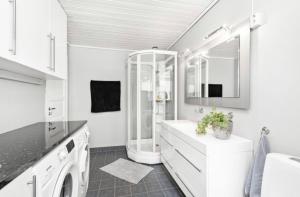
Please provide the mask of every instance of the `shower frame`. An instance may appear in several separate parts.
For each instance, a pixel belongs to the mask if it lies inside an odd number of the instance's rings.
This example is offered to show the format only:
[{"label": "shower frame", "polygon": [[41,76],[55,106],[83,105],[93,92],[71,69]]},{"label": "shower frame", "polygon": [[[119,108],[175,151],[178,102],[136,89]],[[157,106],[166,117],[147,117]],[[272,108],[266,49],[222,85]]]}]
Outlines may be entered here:
[{"label": "shower frame", "polygon": [[[141,163],[145,163],[152,164],[161,163],[160,158],[160,152],[157,151],[157,145],[159,142],[155,141],[160,136],[156,136],[156,90],[156,73],[157,63],[156,59],[157,55],[169,55],[174,58],[174,94],[174,120],[177,120],[177,57],[177,51],[169,51],[153,49],[151,50],[143,50],[131,53],[128,58],[127,67],[127,130],[127,153],[129,158]],[[146,139],[142,139],[141,134],[142,133],[141,129],[141,66],[143,66],[141,59],[141,55],[152,54],[152,63],[153,67],[152,72],[152,90],[153,88],[152,103],[152,151],[143,151],[141,148],[142,140],[148,140]],[[136,138],[136,150],[132,150],[130,147],[132,141],[131,130],[131,120],[132,116],[131,111],[131,62],[132,64],[131,58],[136,56],[136,86],[136,109],[136,131],[137,129]]]}]

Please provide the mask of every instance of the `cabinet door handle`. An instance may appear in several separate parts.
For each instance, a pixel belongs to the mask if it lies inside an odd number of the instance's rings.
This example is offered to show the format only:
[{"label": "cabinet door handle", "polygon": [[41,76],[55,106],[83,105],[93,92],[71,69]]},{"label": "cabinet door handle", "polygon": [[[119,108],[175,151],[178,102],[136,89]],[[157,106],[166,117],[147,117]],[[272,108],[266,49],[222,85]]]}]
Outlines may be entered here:
[{"label": "cabinet door handle", "polygon": [[52,64],[54,63],[52,63],[53,59],[52,55],[53,57],[52,51],[53,53],[52,44],[52,33],[48,34],[47,36],[49,39],[49,50],[50,48],[49,53],[49,65],[48,67],[52,72],[53,70]]},{"label": "cabinet door handle", "polygon": [[52,64],[53,70],[55,73],[56,67],[56,39],[54,35],[52,38],[53,46],[52,44],[53,51],[53,55]]},{"label": "cabinet door handle", "polygon": [[9,0],[9,3],[13,4],[12,5],[12,38],[11,42],[12,40],[11,46],[9,50],[10,51],[12,55],[16,55],[16,27],[17,17],[16,19],[17,12],[16,14],[17,8],[17,3],[16,1],[18,0]]},{"label": "cabinet door handle", "polygon": [[195,197],[189,188],[188,186],[187,188],[187,186],[183,180],[182,180],[180,176],[176,171],[175,174],[180,181],[185,187],[192,196]]},{"label": "cabinet door handle", "polygon": [[37,197],[36,184],[36,176],[34,175],[32,179],[32,181],[28,182],[27,185],[32,185],[33,195],[33,197]]},{"label": "cabinet door handle", "polygon": [[201,173],[202,171],[197,167],[188,159],[177,149],[174,150],[183,158],[191,165],[199,172]]}]

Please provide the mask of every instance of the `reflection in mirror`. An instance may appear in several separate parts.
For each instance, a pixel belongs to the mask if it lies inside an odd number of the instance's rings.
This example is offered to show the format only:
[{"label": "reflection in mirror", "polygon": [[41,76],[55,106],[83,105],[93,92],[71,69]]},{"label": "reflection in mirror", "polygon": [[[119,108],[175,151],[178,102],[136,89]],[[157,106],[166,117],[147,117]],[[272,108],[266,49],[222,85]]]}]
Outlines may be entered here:
[{"label": "reflection in mirror", "polygon": [[209,65],[209,70],[208,79],[209,83],[207,88],[208,90],[208,97],[239,97],[239,54],[240,40],[238,35],[208,50],[207,54],[204,56],[208,59]]},{"label": "reflection in mirror", "polygon": [[187,73],[187,80],[186,78],[187,84],[187,97],[191,98],[194,97],[199,97],[200,92],[198,90],[198,81],[200,70],[199,66],[197,63],[197,59],[199,58],[194,58],[196,59],[193,59],[187,63],[186,71]]},{"label": "reflection in mirror", "polygon": [[209,82],[209,70],[208,66],[209,64],[208,59],[206,59],[202,57],[201,58],[201,64],[200,69],[201,67],[201,97],[208,97],[209,93],[208,88],[205,88],[208,86]]},{"label": "reflection in mirror", "polygon": [[187,61],[186,74],[186,93],[187,98],[219,97],[239,97],[239,66],[240,68],[239,60],[239,56],[240,40],[238,35],[226,41],[221,43],[205,52],[192,58]]},{"label": "reflection in mirror", "polygon": [[246,21],[236,25],[230,26],[230,30],[216,36],[210,39],[205,40],[200,48],[183,57],[183,62],[185,65],[185,103],[195,105],[236,108],[243,109],[248,109],[250,104],[250,24]]}]

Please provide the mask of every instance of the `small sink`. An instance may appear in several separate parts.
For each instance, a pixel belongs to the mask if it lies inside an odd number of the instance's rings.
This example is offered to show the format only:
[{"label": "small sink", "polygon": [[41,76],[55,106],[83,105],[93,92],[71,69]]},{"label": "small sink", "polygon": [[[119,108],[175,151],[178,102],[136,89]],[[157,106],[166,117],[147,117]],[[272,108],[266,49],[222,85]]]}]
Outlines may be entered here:
[{"label": "small sink", "polygon": [[197,127],[197,123],[195,122],[194,122],[187,120],[177,120],[175,121],[169,122],[169,124],[173,126],[175,128],[184,132],[195,132],[195,131]]}]

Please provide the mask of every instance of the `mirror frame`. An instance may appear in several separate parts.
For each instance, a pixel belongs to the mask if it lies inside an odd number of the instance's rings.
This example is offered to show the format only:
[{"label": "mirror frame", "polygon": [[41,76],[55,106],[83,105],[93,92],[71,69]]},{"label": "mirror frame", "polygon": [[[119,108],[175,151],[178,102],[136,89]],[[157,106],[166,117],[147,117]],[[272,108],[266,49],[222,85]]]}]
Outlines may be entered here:
[{"label": "mirror frame", "polygon": [[[250,25],[248,21],[246,24],[242,24],[236,27],[231,28],[231,31],[225,35],[223,34],[212,39],[207,41],[201,48],[184,59],[185,73],[185,103],[194,105],[209,106],[229,108],[248,109],[250,105]],[[239,97],[230,97],[232,98],[224,97],[220,98],[216,97],[196,97],[198,98],[187,97],[187,60],[202,53],[233,37],[238,36],[240,37],[240,66],[239,81],[240,93]]]}]

